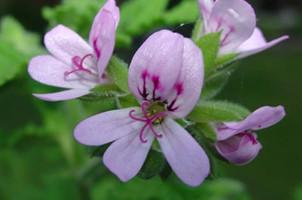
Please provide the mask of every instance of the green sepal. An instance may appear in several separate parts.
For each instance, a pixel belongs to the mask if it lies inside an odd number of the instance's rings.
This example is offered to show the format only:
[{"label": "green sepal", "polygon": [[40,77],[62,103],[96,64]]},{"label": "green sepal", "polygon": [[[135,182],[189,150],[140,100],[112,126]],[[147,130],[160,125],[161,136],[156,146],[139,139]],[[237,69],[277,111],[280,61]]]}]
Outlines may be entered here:
[{"label": "green sepal", "polygon": [[121,108],[137,107],[139,107],[140,106],[138,102],[134,96],[130,94],[128,95],[119,97],[119,100]]},{"label": "green sepal", "polygon": [[192,33],[192,36],[191,37],[194,42],[197,42],[198,40],[201,36],[203,29],[203,22],[202,18],[199,18],[195,23]]},{"label": "green sepal", "polygon": [[245,108],[243,106],[225,101],[201,101],[194,109],[189,115],[188,118],[192,121],[200,123],[209,122],[220,122],[237,121],[241,120],[248,116],[250,112]]},{"label": "green sepal", "polygon": [[239,54],[235,53],[230,53],[232,54],[227,54],[219,56],[217,58],[215,62],[215,64],[216,66],[220,66],[227,65],[233,62]]},{"label": "green sepal", "polygon": [[146,160],[138,175],[140,177],[144,179],[149,179],[159,174],[164,169],[166,162],[164,156],[160,153],[156,151],[152,150],[150,150]]},{"label": "green sepal", "polygon": [[202,51],[205,65],[205,74],[206,76],[212,72],[215,68],[215,64],[217,56],[220,46],[220,41],[221,33],[219,32],[214,32],[216,33],[212,33],[205,35],[197,40],[197,42],[196,42],[198,46]]},{"label": "green sepal", "polygon": [[194,125],[196,129],[197,129],[202,132],[205,137],[211,141],[214,142],[217,140],[217,135],[215,129],[212,124],[208,123],[198,123]]},{"label": "green sepal", "polygon": [[120,91],[118,87],[117,89],[117,86],[112,84],[105,84],[103,85],[99,85],[92,89],[91,90],[90,94],[86,95],[82,97],[80,97],[81,100],[90,101],[97,101],[115,97]]},{"label": "green sepal", "polygon": [[119,58],[115,56],[113,56],[110,61],[109,65],[107,69],[108,74],[117,87],[124,92],[129,93],[128,86],[128,65],[123,61]]},{"label": "green sepal", "polygon": [[211,76],[206,79],[205,84],[203,87],[201,95],[201,98],[205,100],[211,99],[220,93],[227,83],[234,70],[235,69],[224,69],[226,70],[221,70],[214,73]]}]

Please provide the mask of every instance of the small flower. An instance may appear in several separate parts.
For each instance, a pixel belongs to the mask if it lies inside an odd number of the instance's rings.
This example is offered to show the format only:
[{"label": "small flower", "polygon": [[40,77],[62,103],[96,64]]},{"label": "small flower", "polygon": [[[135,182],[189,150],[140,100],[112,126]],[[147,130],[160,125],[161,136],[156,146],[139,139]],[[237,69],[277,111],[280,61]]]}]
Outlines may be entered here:
[{"label": "small flower", "polygon": [[115,42],[115,35],[117,26],[119,22],[119,9],[116,5],[114,0],[108,0],[95,18],[90,33],[89,44],[80,37],[79,35],[63,25],[58,25],[46,34],[44,40],[45,45],[51,55],[43,55],[35,57],[31,60],[28,70],[32,78],[39,82],[49,85],[69,89],[61,92],[45,94],[33,94],[38,98],[49,101],[58,101],[72,99],[80,97],[89,94],[91,89],[100,84],[107,82],[105,69],[113,53]]},{"label": "small flower", "polygon": [[187,184],[192,186],[196,186],[202,183],[209,173],[209,161],[207,156],[203,150],[187,131],[173,120],[175,118],[183,118],[191,111],[196,104],[199,98],[203,82],[203,62],[202,55],[198,47],[190,40],[185,38],[178,34],[166,30],[162,30],[153,34],[144,43],[135,54],[130,66],[128,83],[130,91],[135,95],[141,106],[137,107],[106,112],[89,118],[81,122],[75,129],[74,133],[76,140],[85,145],[99,146],[109,142],[113,142],[106,151],[103,157],[103,161],[106,166],[123,181],[127,181],[134,177],[140,170],[155,139],[158,141],[162,151],[171,167],[179,178]]},{"label": "small flower", "polygon": [[239,54],[237,58],[242,58],[258,53],[267,49],[289,38],[288,36],[284,36],[274,40],[270,42],[266,42],[266,40],[263,35],[260,29],[256,27],[256,17],[254,9],[244,0],[199,0],[199,4],[201,13],[203,17],[203,22],[204,24],[203,29],[201,32],[201,36],[207,34],[215,32],[221,32],[220,55],[231,54]]},{"label": "small flower", "polygon": [[270,107],[266,106],[258,109],[242,121],[238,122],[228,122],[221,124],[217,126],[217,141],[215,145],[216,149],[220,155],[230,162],[237,165],[243,165],[247,164],[253,160],[258,154],[262,147],[257,138],[255,131],[269,127],[277,123],[284,118],[285,114],[284,108],[282,106],[274,107]]}]

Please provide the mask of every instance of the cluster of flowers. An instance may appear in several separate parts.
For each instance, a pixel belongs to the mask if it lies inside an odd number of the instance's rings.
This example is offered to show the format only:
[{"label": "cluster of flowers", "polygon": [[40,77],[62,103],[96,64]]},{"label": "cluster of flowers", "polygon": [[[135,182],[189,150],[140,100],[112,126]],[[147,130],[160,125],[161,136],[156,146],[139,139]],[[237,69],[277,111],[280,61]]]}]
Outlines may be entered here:
[{"label": "cluster of flowers", "polygon": [[[129,67],[128,83],[130,92],[134,95],[141,107],[133,107],[105,112],[91,117],[78,124],[74,131],[74,136],[79,143],[90,146],[98,146],[113,142],[103,155],[103,164],[123,181],[127,181],[136,176],[143,165],[153,143],[157,141],[163,154],[174,172],[185,183],[192,186],[200,185],[210,173],[210,165],[208,157],[203,149],[196,141],[175,119],[183,119],[191,112],[199,100],[204,81],[204,63],[202,50],[190,39],[168,30],[160,30],[149,37],[136,52]],[[110,82],[106,69],[114,51],[116,30],[119,23],[120,13],[114,0],[108,0],[95,18],[90,32],[89,43],[85,42],[79,35],[61,24],[45,34],[45,46],[51,54],[38,56],[32,59],[29,65],[29,73],[33,79],[45,84],[69,89],[61,92],[46,94],[33,94],[38,98],[49,101],[60,101],[78,98],[89,94],[96,86]],[[240,59],[267,49],[288,38],[285,36],[267,43],[260,30],[256,26],[256,17],[253,8],[246,2],[242,0],[199,0],[200,10],[202,14],[203,25],[199,33],[200,38],[210,33],[221,32],[219,56],[236,53],[236,59]],[[247,164],[256,157],[262,146],[257,139],[256,131],[273,125],[281,120],[285,115],[283,106],[272,107],[266,106],[258,109],[241,122],[213,122],[217,136],[217,140],[213,145],[219,154],[231,163],[239,165]]]}]

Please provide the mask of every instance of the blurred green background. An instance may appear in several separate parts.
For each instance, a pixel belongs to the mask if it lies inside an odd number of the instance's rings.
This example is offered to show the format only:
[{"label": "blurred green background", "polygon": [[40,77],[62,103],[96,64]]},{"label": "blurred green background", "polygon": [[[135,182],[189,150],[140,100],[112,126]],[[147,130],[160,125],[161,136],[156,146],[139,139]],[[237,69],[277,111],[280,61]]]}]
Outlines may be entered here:
[{"label": "blurred green background", "polygon": [[[298,0],[266,0],[250,1],[258,13],[258,23],[270,39],[286,33],[292,36],[290,40],[266,52],[241,61],[239,69],[234,73],[226,87],[216,99],[225,99],[242,104],[252,110],[263,105],[285,105],[288,115],[281,123],[269,129],[260,132],[259,137],[264,147],[258,158],[249,165],[240,168],[219,162],[219,170],[216,178],[207,181],[198,188],[188,188],[171,175],[165,182],[158,178],[144,180],[137,178],[128,183],[121,183],[101,165],[99,159],[89,157],[89,151],[72,139],[72,130],[77,122],[92,114],[115,107],[109,102],[94,103],[75,101],[64,103],[55,103],[43,102],[32,97],[31,93],[53,90],[32,81],[27,74],[27,63],[31,57],[45,51],[42,45],[42,36],[49,28],[61,22],[86,36],[93,17],[102,4],[103,0],[64,0],[63,3],[57,0],[0,0],[0,86],[0,200],[81,199],[140,199],[147,200],[168,199],[245,200],[302,200],[302,159],[301,146],[302,136],[299,128],[302,110],[302,59],[302,2]],[[127,1],[118,1],[122,7],[122,18],[117,40],[117,54],[128,62],[142,41],[153,31],[163,27],[169,27],[188,35],[194,21],[198,16],[196,2],[192,0],[176,1],[160,0],[131,0]],[[184,27],[177,27],[182,23],[186,23]]]}]

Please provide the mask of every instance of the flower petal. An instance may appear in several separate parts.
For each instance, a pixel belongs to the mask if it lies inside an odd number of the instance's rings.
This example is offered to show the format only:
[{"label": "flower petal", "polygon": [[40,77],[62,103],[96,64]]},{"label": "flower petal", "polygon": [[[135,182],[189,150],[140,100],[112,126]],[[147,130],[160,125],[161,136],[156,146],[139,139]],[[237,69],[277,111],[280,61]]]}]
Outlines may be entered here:
[{"label": "flower petal", "polygon": [[138,134],[132,134],[117,140],[107,149],[104,155],[103,160],[104,164],[108,167],[110,171],[119,177],[119,179],[125,182],[136,176],[139,171],[142,167],[149,151],[151,147],[154,137],[150,132],[146,134],[147,139],[147,143],[142,143],[140,139]]},{"label": "flower petal", "polygon": [[152,98],[151,97],[155,88],[156,97],[160,96],[163,99],[168,95],[173,88],[179,75],[182,66],[184,43],[184,38],[179,34],[166,30],[162,30],[151,35],[142,45],[135,54],[129,68],[129,77],[128,81],[130,90],[141,102],[145,98],[140,94],[139,90],[143,91],[144,83],[144,76],[145,78],[145,83],[147,94],[149,94],[148,98]]},{"label": "flower petal", "polygon": [[100,11],[95,18],[90,32],[90,39],[89,37],[90,44],[94,49],[95,55],[97,56],[99,77],[101,79],[105,69],[106,68],[111,57],[113,53],[115,42],[116,29],[119,21],[119,9],[116,5],[115,0],[109,0]]},{"label": "flower petal", "polygon": [[252,113],[245,119],[243,121],[237,122],[228,122],[224,123],[224,127],[220,128],[218,128],[218,140],[224,140],[231,137],[232,136],[245,131],[248,130],[257,130],[266,128],[271,126],[277,123],[283,119],[286,114],[283,106],[281,106],[273,107],[265,106],[258,109]]},{"label": "flower petal", "polygon": [[75,74],[77,73],[71,74],[67,80],[64,74],[64,73],[70,71],[72,68],[64,63],[57,59],[52,56],[46,55],[41,55],[43,56],[38,56],[33,58],[30,62],[28,69],[28,71],[31,77],[35,80],[42,83],[52,86],[60,87],[65,88],[82,89],[86,89],[86,90],[94,87],[97,83],[92,82],[88,80],[82,79]]},{"label": "flower petal", "polygon": [[[218,151],[220,155],[233,164],[238,165],[244,165],[250,163],[258,154],[262,147],[262,146],[257,140],[256,135],[252,135],[248,136],[246,135],[242,136],[236,135],[226,140],[217,142],[215,145],[216,150]],[[251,137],[255,137],[252,140]]]},{"label": "flower petal", "polygon": [[79,89],[70,89],[72,90],[67,90],[59,92],[54,93],[42,94],[32,94],[36,97],[42,100],[49,101],[53,101],[53,102],[57,101],[61,101],[75,99],[86,95],[90,93],[90,91],[89,90]]},{"label": "flower petal", "polygon": [[158,139],[162,150],[169,164],[173,170],[180,179],[187,184],[192,186],[196,186],[200,185],[209,174],[210,166],[208,158],[205,152],[186,130],[179,125],[171,119],[167,119],[162,126],[163,137]]},{"label": "flower petal", "polygon": [[183,65],[181,69],[181,72],[177,80],[177,84],[175,86],[174,91],[170,96],[169,101],[173,100],[177,96],[174,106],[178,108],[173,112],[170,113],[177,118],[185,117],[188,113],[189,114],[196,104],[200,97],[201,90],[203,85],[204,75],[204,66],[203,57],[201,52],[199,48],[189,39],[184,38],[184,44]]},{"label": "flower petal", "polygon": [[129,112],[134,109],[137,110],[136,108],[129,108],[125,109],[117,110],[105,112],[91,117],[79,123],[74,130],[74,136],[76,140],[80,143],[85,145],[98,146],[108,143],[130,134],[134,134],[138,132],[140,126],[142,126],[141,122],[133,121],[129,116]]},{"label": "flower petal", "polygon": [[93,50],[92,49],[86,41],[82,39],[79,35],[70,29],[62,25],[58,25],[47,33],[44,38],[44,42],[49,52],[62,61],[68,65],[72,66],[72,58],[78,55],[81,59],[82,58],[88,54],[93,54]]},{"label": "flower petal", "polygon": [[209,18],[212,11],[214,5],[214,1],[212,0],[200,0],[198,1],[199,5],[200,11],[203,17],[204,22],[207,22]]},{"label": "flower petal", "polygon": [[238,52],[241,54],[237,57],[240,58],[244,58],[257,53],[261,52],[274,46],[283,41],[288,39],[290,37],[286,36],[283,36],[272,41],[267,43],[265,38],[263,35],[263,34],[259,28],[256,28],[254,31],[253,35],[245,42],[239,47]]},{"label": "flower petal", "polygon": [[235,50],[245,41],[251,36],[256,26],[256,16],[254,10],[246,1],[242,0],[217,0],[214,6],[208,23],[208,27],[206,27],[206,33],[217,32],[222,31],[221,41],[221,45],[220,54],[234,53]]}]

